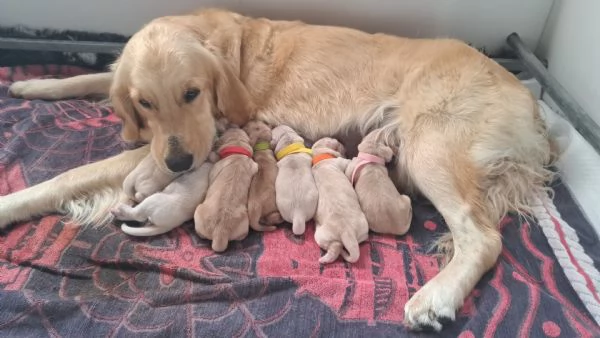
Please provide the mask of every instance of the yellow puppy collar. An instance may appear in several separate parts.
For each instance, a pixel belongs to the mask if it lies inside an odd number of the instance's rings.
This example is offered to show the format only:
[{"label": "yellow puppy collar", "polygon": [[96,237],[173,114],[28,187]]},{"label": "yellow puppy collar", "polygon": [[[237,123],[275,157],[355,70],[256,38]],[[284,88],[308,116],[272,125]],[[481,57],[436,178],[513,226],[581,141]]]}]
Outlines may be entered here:
[{"label": "yellow puppy collar", "polygon": [[284,157],[291,154],[300,153],[306,153],[310,155],[312,155],[312,150],[308,148],[305,147],[303,143],[297,142],[299,143],[293,143],[285,147],[278,152],[277,151],[276,156],[277,160],[281,160]]}]

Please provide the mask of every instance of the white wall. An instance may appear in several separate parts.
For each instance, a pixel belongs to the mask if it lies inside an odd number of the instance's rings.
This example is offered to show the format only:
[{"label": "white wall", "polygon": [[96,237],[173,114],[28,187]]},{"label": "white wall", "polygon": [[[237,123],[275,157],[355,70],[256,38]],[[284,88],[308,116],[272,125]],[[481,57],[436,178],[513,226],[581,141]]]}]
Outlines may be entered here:
[{"label": "white wall", "polygon": [[[553,7],[537,52],[538,56],[549,59],[549,70],[591,117],[600,125],[600,0],[555,0]],[[561,133],[564,151],[557,165],[560,170],[563,181],[571,191],[599,235],[600,232],[600,157],[590,145],[567,123],[563,122],[564,127]],[[557,111],[558,109],[547,95],[544,99]],[[556,115],[553,120],[561,120]]]},{"label": "white wall", "polygon": [[549,70],[566,89],[596,122],[600,125],[600,0],[556,0],[546,26],[537,54],[541,57],[547,58],[549,62]]},{"label": "white wall", "polygon": [[144,23],[157,16],[182,13],[203,6],[218,6],[244,12],[250,15],[266,16],[278,19],[298,19],[319,24],[333,24],[349,26],[373,32],[379,31],[414,37],[452,36],[469,41],[478,46],[485,46],[491,53],[504,45],[504,38],[513,31],[517,31],[532,49],[536,46],[551,6],[551,0],[388,0],[108,0],[0,0],[0,25],[11,25],[22,24],[37,28],[74,29],[132,34]]}]

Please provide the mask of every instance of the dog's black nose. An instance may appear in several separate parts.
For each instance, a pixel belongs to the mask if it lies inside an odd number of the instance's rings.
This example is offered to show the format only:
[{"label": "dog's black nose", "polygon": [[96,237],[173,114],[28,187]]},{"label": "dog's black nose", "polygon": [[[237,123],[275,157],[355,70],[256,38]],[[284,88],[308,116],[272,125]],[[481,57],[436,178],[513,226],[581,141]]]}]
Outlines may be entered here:
[{"label": "dog's black nose", "polygon": [[174,172],[180,172],[185,171],[190,169],[193,163],[193,154],[181,154],[175,157],[169,157],[165,159],[165,163],[168,169]]}]

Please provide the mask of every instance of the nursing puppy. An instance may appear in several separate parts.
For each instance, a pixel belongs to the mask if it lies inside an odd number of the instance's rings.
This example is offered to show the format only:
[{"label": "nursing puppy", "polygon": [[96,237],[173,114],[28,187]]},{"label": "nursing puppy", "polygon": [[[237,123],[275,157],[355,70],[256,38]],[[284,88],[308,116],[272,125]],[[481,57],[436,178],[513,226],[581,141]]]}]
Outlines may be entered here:
[{"label": "nursing puppy", "polygon": [[393,154],[392,149],[384,143],[381,137],[381,130],[376,130],[366,135],[358,146],[359,154],[351,160],[346,170],[346,176],[351,180],[359,200],[361,208],[365,215],[369,225],[369,229],[375,232],[384,234],[403,235],[409,230],[412,218],[412,210],[411,201],[408,196],[400,194],[390,178],[385,164],[391,161]]},{"label": "nursing puppy", "polygon": [[283,220],[277,208],[276,199],[275,183],[278,172],[277,162],[270,144],[272,137],[271,128],[261,121],[250,121],[243,128],[248,135],[250,140],[250,144],[254,150],[253,158],[258,166],[258,172],[253,178],[250,187],[248,202],[248,210],[250,227],[256,231],[272,231],[276,229],[275,225],[282,223]]},{"label": "nursing puppy", "polygon": [[258,171],[258,166],[252,159],[252,149],[248,135],[241,129],[235,126],[230,126],[217,141],[215,145],[220,159],[215,164],[210,172],[209,179],[209,187],[204,202],[197,206],[194,214],[195,230],[200,237],[212,240],[212,249],[216,252],[221,252],[227,249],[229,240],[242,240],[247,236],[249,229],[248,206],[248,198],[249,188],[253,177]]},{"label": "nursing puppy", "polygon": [[[369,229],[367,220],[360,207],[357,195],[345,174],[349,161],[344,158],[344,148],[341,143],[332,138],[322,138],[313,145],[313,173],[319,195],[317,211],[315,217],[316,228],[315,235],[315,240],[320,247],[328,252],[319,259],[319,263],[330,263],[336,260],[341,253],[345,260],[352,263],[359,259],[359,243],[367,239]],[[342,250],[347,249],[347,253]]]},{"label": "nursing puppy", "polygon": [[147,197],[162,190],[170,183],[182,173],[169,173],[162,170],[157,166],[152,154],[148,154],[136,167],[136,168],[127,175],[123,182],[123,192],[128,198],[136,202],[141,202]]},{"label": "nursing puppy", "polygon": [[304,233],[306,222],[312,219],[315,214],[319,197],[311,169],[312,151],[304,146],[304,139],[288,126],[280,125],[272,130],[272,146],[275,150],[276,157],[278,161],[277,165],[279,169],[275,184],[276,194],[276,204],[283,219],[288,222],[292,223],[292,230],[295,235],[300,235]]},{"label": "nursing puppy", "polygon": [[[117,219],[126,221],[131,220],[141,222],[149,222],[143,227],[131,227],[124,223],[121,227],[122,231],[133,236],[153,236],[168,232],[194,217],[194,209],[204,200],[208,186],[208,180],[213,164],[206,162],[197,169],[182,175],[175,179],[162,191],[151,195],[134,207],[122,203],[116,206],[111,212]],[[148,173],[140,168],[138,177],[149,178]],[[146,166],[147,170],[152,172],[153,166]]]}]

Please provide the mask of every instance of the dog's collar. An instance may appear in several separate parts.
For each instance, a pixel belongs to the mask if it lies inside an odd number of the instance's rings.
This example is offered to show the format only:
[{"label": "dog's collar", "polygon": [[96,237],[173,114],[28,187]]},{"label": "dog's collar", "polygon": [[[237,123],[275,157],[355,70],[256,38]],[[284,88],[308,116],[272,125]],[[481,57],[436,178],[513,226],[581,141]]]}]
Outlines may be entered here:
[{"label": "dog's collar", "polygon": [[296,142],[298,143],[293,143],[285,147],[276,153],[276,157],[278,161],[288,155],[298,153],[306,153],[310,155],[312,155],[312,150],[308,148],[306,148],[304,144],[300,142]]},{"label": "dog's collar", "polygon": [[367,164],[372,164],[385,165],[385,161],[383,158],[367,153],[359,152],[356,158],[359,160],[352,173],[351,180],[352,184],[355,185],[361,171]]},{"label": "dog's collar", "polygon": [[252,152],[245,148],[240,146],[228,146],[223,148],[219,151],[219,155],[221,159],[223,159],[229,156],[238,154],[247,156],[248,157],[252,158]]},{"label": "dog's collar", "polygon": [[263,141],[261,142],[257,142],[254,146],[254,151],[257,151],[270,150],[270,146],[269,142],[265,142]]},{"label": "dog's collar", "polygon": [[324,160],[337,158],[336,156],[328,153],[324,153],[317,155],[313,156],[312,161],[312,165],[314,166],[318,164],[320,162]]}]

